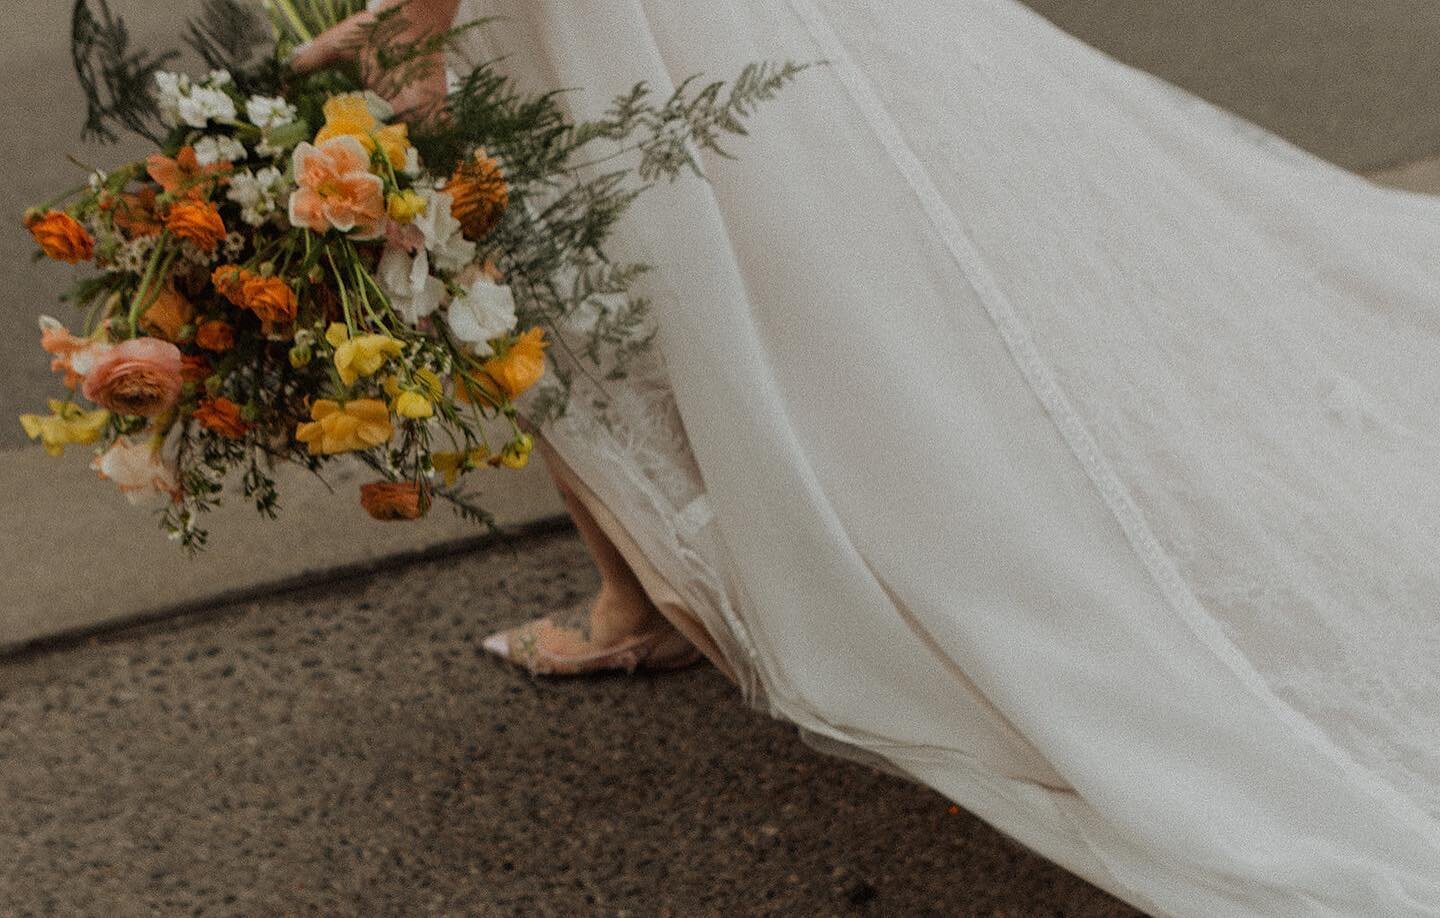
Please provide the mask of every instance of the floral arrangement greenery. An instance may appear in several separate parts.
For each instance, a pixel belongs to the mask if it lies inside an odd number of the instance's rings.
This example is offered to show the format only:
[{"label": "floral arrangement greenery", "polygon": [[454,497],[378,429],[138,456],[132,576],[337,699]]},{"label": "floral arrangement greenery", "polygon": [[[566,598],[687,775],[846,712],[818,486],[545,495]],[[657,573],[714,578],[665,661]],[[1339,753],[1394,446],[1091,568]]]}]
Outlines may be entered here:
[{"label": "floral arrangement greenery", "polygon": [[631,291],[648,266],[608,260],[604,243],[633,200],[655,183],[698,172],[697,150],[725,153],[722,138],[744,134],[743,120],[805,69],[797,64],[750,64],[732,84],[690,81],[662,98],[640,83],[595,120],[571,120],[558,93],[525,95],[491,62],[452,77],[440,108],[400,118],[384,100],[445,64],[447,50],[474,22],[420,41],[403,42],[403,8],[378,15],[350,63],[300,77],[283,64],[292,49],[362,8],[361,0],[209,0],[185,39],[210,72],[196,77],[166,70],[177,55],[132,48],[125,24],[103,0],[78,0],[74,10],[72,59],[88,100],[86,134],[106,141],[137,133],[156,147],[145,160],[90,173],[85,183],[24,215],[42,255],[97,269],[66,296],[84,314],[78,332],[50,316],[41,318],[41,343],[68,390],[46,413],[22,416],[24,431],[57,455],[72,443],[95,447],[94,469],[135,500],[159,499],[165,529],[190,550],[205,545],[203,517],[235,485],[266,516],[278,512],[275,463],[294,462],[318,473],[339,455],[354,455],[376,471],[359,500],[378,519],[415,519],[442,498],[467,517],[491,526],[491,517],[463,491],[472,471],[523,467],[531,456],[533,429],[563,412],[576,373],[614,379],[652,342],[646,300]]}]

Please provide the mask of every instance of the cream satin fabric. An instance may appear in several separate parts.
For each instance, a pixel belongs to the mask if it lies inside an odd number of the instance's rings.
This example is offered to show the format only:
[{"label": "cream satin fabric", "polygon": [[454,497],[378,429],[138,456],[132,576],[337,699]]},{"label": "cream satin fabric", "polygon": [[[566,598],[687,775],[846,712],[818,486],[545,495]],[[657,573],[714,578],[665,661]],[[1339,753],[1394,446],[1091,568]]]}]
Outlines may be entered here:
[{"label": "cream satin fabric", "polygon": [[1149,912],[1183,915],[1440,915],[1440,471],[1440,202],[1372,187],[1074,41],[1011,0],[487,0],[468,11],[507,17],[482,39],[534,87],[580,86],[572,104],[590,111],[640,77],[664,89],[694,71],[726,77],[752,58],[828,59],[758,120],[738,162],[709,162],[710,184],[690,180],[650,196],[627,226],[621,249],[655,262],[664,361],[616,391],[626,423],[612,432],[578,410],[549,434],[555,446],[712,636],[750,698],[828,747],[882,763],[935,787],[1024,843]]}]

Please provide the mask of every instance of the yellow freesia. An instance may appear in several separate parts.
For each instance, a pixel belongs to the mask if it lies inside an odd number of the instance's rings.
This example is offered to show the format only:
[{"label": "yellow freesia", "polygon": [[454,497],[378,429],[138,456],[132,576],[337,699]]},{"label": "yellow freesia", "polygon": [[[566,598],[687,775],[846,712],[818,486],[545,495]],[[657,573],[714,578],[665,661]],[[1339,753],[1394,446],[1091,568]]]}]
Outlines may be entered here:
[{"label": "yellow freesia", "polygon": [[387,214],[398,223],[405,224],[411,223],[415,218],[424,214],[428,207],[428,200],[412,190],[393,192],[387,197]]},{"label": "yellow freesia", "polygon": [[500,455],[500,464],[512,469],[523,469],[528,465],[533,449],[533,438],[528,434],[521,433],[505,446]]},{"label": "yellow freesia", "polygon": [[311,407],[312,422],[299,424],[296,431],[296,439],[306,444],[311,455],[332,454],[365,449],[381,445],[387,442],[394,433],[388,407],[384,402],[376,399],[358,399],[341,404],[332,400],[318,400]]},{"label": "yellow freesia", "polygon": [[379,146],[394,169],[404,169],[409,148],[408,129],[404,123],[382,126],[370,110],[363,94],[357,92],[331,96],[323,106],[326,123],[317,134],[314,142],[317,146],[329,139],[340,136],[354,136],[369,153]]},{"label": "yellow freesia", "polygon": [[441,474],[447,487],[453,487],[459,479],[461,472],[475,468],[486,462],[489,456],[488,451],[482,447],[477,447],[465,452],[439,452],[431,454],[431,462],[436,472]]},{"label": "yellow freesia", "polygon": [[359,377],[374,375],[390,358],[400,356],[403,351],[403,343],[391,336],[379,334],[364,334],[352,338],[343,323],[333,323],[326,332],[326,340],[334,349],[334,363],[343,383],[352,386]]},{"label": "yellow freesia", "polygon": [[52,413],[48,416],[29,414],[20,416],[21,425],[29,438],[40,440],[47,453],[53,456],[63,456],[65,446],[70,444],[83,445],[98,442],[110,415],[106,410],[84,410],[80,406],[58,400],[51,400],[48,404]]}]

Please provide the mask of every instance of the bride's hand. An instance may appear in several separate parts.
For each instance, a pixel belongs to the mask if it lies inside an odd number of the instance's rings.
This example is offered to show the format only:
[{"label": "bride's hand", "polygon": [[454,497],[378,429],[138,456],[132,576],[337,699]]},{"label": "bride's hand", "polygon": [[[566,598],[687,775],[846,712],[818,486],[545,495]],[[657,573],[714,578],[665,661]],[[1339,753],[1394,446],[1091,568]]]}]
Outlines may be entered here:
[{"label": "bride's hand", "polygon": [[[421,41],[450,29],[456,14],[459,0],[386,0],[375,9],[354,14],[296,50],[289,61],[291,69],[301,74],[359,56],[379,13],[399,7],[400,27],[392,40],[397,46]],[[443,54],[437,53],[425,62],[418,79],[401,88],[389,100],[401,117],[411,121],[425,120],[444,101],[447,91]],[[370,83],[379,85],[376,63],[371,56],[361,62],[361,71]]]}]

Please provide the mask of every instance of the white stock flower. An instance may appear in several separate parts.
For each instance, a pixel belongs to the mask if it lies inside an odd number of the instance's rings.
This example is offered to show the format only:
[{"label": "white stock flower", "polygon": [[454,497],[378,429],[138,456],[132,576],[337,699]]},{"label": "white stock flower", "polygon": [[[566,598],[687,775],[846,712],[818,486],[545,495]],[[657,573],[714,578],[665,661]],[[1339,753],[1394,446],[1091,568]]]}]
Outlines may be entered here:
[{"label": "white stock flower", "polygon": [[423,189],[419,193],[428,201],[424,212],[415,218],[413,223],[423,235],[425,247],[433,255],[436,270],[448,274],[456,274],[475,258],[476,246],[461,235],[461,224],[451,213],[452,196],[447,193]]},{"label": "white stock flower", "polygon": [[377,269],[377,279],[395,311],[409,324],[417,325],[421,319],[435,312],[445,291],[444,282],[430,275],[427,255],[423,249],[413,257],[397,246],[390,246],[383,254]]},{"label": "white stock flower", "polygon": [[191,87],[189,93],[181,96],[177,104],[177,112],[180,120],[191,127],[202,128],[212,121],[226,122],[235,120],[237,112],[234,100],[226,93],[220,90],[207,87]]},{"label": "white stock flower", "polygon": [[494,353],[489,341],[512,331],[516,324],[515,303],[512,291],[508,285],[500,285],[483,276],[471,283],[464,293],[452,300],[447,311],[447,322],[454,337],[471,346],[477,356],[486,357]]},{"label": "white stock flower", "polygon": [[197,163],[202,167],[222,162],[233,162],[244,159],[247,155],[244,145],[238,140],[232,137],[209,135],[202,138],[193,145]]},{"label": "white stock flower", "polygon": [[180,102],[190,91],[190,81],[187,75],[164,71],[157,71],[154,76],[158,91],[157,101],[163,121],[170,126],[176,126],[180,120],[179,110]]},{"label": "white stock flower", "polygon": [[246,103],[246,113],[250,122],[263,130],[269,130],[281,127],[293,122],[297,115],[295,107],[279,97],[253,96]]},{"label": "white stock flower", "polygon": [[275,212],[280,209],[280,200],[286,190],[285,174],[273,167],[265,167],[256,172],[244,170],[231,177],[226,196],[242,208],[242,220],[250,226],[260,226]]}]

